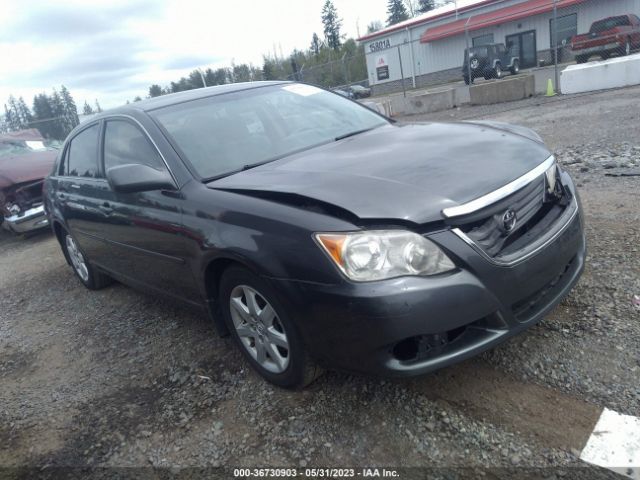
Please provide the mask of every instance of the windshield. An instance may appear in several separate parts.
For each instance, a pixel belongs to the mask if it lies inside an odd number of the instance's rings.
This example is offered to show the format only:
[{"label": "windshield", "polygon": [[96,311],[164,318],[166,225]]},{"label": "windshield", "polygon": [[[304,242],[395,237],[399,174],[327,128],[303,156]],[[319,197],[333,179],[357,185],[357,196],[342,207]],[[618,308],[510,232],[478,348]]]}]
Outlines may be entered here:
[{"label": "windshield", "polygon": [[163,127],[201,178],[206,179],[215,178],[322,144],[359,132],[372,129],[388,123],[385,119],[366,108],[337,95],[311,86],[300,84],[286,84],[253,89],[210,97],[155,110],[151,114]]},{"label": "windshield", "polygon": [[590,33],[598,33],[610,30],[616,27],[622,26],[626,26],[630,25],[628,17],[624,16],[620,16],[618,17],[614,17],[600,21],[594,23],[591,28]]}]

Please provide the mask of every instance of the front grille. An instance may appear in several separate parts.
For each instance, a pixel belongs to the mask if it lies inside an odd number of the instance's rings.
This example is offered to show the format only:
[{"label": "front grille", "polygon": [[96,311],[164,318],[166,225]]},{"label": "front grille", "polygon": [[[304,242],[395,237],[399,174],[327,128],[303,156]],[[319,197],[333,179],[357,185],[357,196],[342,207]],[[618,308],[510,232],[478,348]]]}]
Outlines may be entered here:
[{"label": "front grille", "polygon": [[[543,175],[511,195],[483,209],[465,217],[456,220],[456,226],[476,245],[490,257],[495,259],[512,254],[525,247],[537,238],[545,233],[562,214],[568,203],[568,194],[558,180],[554,193],[548,194],[545,176]],[[510,216],[515,215],[515,225],[511,225],[507,220],[507,211]]]}]

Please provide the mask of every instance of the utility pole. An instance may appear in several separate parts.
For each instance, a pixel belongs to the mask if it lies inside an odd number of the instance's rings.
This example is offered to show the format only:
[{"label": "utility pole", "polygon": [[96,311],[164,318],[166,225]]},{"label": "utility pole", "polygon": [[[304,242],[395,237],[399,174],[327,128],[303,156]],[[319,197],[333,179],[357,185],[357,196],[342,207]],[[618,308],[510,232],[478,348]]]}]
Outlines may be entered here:
[{"label": "utility pole", "polygon": [[203,86],[204,87],[206,88],[207,87],[205,77],[201,68],[198,68],[198,73],[199,71],[202,80]]}]

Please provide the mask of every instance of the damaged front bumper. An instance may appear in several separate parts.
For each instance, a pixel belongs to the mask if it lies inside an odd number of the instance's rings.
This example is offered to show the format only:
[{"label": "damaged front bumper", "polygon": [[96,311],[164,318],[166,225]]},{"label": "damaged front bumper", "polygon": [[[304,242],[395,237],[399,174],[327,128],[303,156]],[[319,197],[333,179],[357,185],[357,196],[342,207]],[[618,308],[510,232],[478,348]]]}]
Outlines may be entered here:
[{"label": "damaged front bumper", "polygon": [[50,224],[43,205],[40,205],[29,209],[14,215],[4,217],[3,225],[6,229],[15,233],[24,233],[46,227]]}]

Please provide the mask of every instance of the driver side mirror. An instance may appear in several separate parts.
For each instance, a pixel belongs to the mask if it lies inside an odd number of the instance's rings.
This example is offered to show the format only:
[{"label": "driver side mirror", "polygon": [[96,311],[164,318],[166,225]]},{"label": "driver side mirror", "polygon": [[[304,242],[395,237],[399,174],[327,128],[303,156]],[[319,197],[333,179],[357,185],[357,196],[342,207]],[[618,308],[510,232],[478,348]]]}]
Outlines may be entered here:
[{"label": "driver side mirror", "polygon": [[166,171],[159,171],[146,165],[138,164],[127,164],[109,168],[106,173],[108,182],[115,191],[123,193],[132,193],[159,190],[175,190],[177,187],[171,175]]}]

